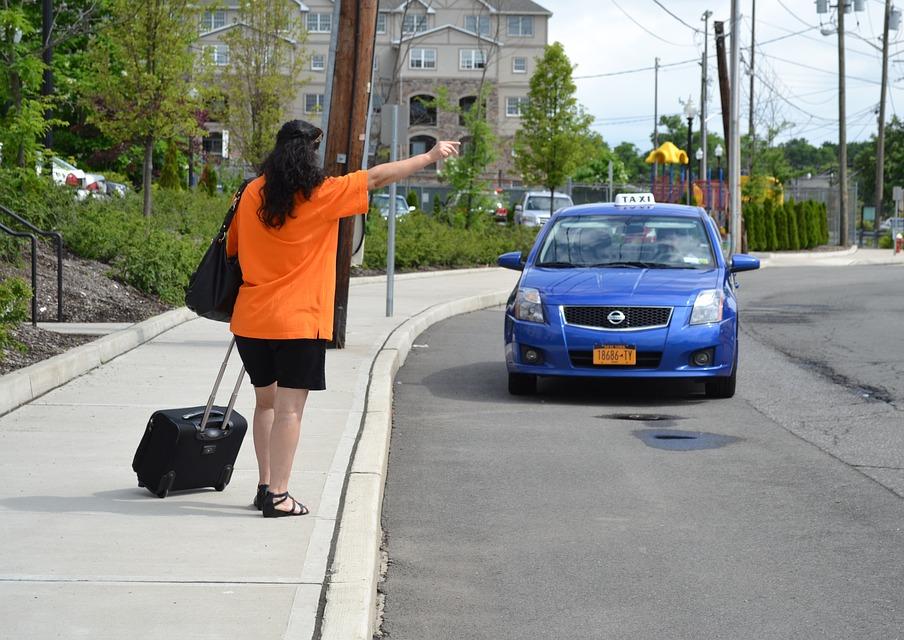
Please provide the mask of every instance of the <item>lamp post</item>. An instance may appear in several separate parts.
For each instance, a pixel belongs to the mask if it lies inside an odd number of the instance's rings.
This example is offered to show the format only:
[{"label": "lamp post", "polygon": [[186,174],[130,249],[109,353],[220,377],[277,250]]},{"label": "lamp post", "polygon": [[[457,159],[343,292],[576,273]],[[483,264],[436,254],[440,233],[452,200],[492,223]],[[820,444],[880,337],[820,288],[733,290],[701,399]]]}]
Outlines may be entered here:
[{"label": "lamp post", "polygon": [[696,106],[693,101],[693,97],[689,96],[687,101],[684,104],[684,114],[688,123],[687,149],[688,161],[686,204],[691,205],[691,195],[692,191],[691,182],[692,164],[690,160],[692,156],[692,130],[693,120],[698,116],[698,111]]},{"label": "lamp post", "polygon": [[718,171],[718,204],[717,208],[721,219],[722,214],[722,188],[723,172],[721,164],[721,159],[724,152],[723,148],[721,144],[717,144],[714,150],[714,153],[717,159]]},{"label": "lamp post", "polygon": [[[698,163],[698,175],[700,180],[706,180],[706,176],[704,174],[702,166],[702,161],[704,155],[702,146],[695,151],[695,157]],[[709,204],[709,197],[707,195],[707,198],[704,203],[708,208]]]}]

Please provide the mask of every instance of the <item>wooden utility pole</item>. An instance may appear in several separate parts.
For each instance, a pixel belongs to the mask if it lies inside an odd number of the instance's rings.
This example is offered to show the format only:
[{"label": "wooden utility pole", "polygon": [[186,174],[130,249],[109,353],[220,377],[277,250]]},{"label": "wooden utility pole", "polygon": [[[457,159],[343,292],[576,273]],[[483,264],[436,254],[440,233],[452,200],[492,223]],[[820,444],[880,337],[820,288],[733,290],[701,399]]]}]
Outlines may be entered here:
[{"label": "wooden utility pole", "polygon": [[752,0],[751,31],[751,39],[749,69],[750,76],[749,97],[749,109],[748,132],[750,139],[750,149],[748,161],[748,175],[752,177],[753,173],[754,158],[756,149],[756,139],[754,117],[755,67],[754,63],[755,49],[756,0]]},{"label": "wooden utility pole", "polygon": [[[52,64],[53,51],[51,38],[52,34],[53,20],[53,0],[43,0],[42,5],[42,59],[45,66],[43,73],[42,95],[46,97],[52,96],[54,91]],[[44,145],[49,148],[53,146],[53,134],[52,129],[48,129],[45,135]],[[45,119],[53,119],[53,114],[52,109],[48,109],[45,113]]]},{"label": "wooden utility pole", "polygon": [[884,195],[884,158],[885,136],[885,106],[888,77],[888,46],[892,0],[885,0],[882,52],[882,68],[878,124],[876,163],[876,183],[874,229],[878,229],[882,213],[882,203]]},{"label": "wooden utility pole", "polygon": [[[327,175],[338,176],[360,169],[366,152],[365,134],[371,85],[376,28],[378,0],[345,0],[340,3],[338,28],[324,161],[324,169]],[[354,221],[353,216],[340,220],[336,272],[336,286],[332,347],[344,349],[345,341]]]},{"label": "wooden utility pole", "polygon": [[725,142],[725,152],[727,157],[730,146],[730,87],[726,56],[724,25],[724,21],[714,21],[714,29],[716,37],[716,43],[717,65],[719,80],[723,125],[723,135]]},{"label": "wooden utility pole", "polygon": [[848,228],[849,224],[848,197],[847,188],[847,155],[846,130],[845,59],[844,35],[845,31],[844,20],[845,10],[841,2],[837,11],[838,21],[839,111],[839,190],[840,223],[839,244],[846,248],[850,243]]}]

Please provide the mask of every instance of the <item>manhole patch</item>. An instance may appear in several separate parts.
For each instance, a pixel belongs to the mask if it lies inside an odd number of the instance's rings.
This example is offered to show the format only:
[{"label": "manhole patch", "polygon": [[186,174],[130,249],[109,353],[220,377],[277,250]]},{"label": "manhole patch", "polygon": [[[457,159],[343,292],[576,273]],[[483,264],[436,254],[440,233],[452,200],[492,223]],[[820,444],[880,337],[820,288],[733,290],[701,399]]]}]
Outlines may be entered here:
[{"label": "manhole patch", "polygon": [[637,437],[648,446],[660,449],[674,451],[685,451],[714,449],[738,442],[741,438],[712,433],[657,429],[634,430],[633,435]]}]

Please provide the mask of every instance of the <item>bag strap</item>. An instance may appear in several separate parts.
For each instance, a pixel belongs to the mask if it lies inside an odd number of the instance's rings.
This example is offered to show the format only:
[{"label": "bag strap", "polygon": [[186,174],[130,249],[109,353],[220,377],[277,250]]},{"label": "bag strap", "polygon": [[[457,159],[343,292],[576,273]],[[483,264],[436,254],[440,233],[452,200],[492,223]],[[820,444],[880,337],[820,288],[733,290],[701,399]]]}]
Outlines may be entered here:
[{"label": "bag strap", "polygon": [[243,193],[248,184],[256,178],[249,178],[242,183],[234,195],[229,209],[222,225],[217,235],[217,241],[222,242],[225,238],[227,232],[234,216]]}]

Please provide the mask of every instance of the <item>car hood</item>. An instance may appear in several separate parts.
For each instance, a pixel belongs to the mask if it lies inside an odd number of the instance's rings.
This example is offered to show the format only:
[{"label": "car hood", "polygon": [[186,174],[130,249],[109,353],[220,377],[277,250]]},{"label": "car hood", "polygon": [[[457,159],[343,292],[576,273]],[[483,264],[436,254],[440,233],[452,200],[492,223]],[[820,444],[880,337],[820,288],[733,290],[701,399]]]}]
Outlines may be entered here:
[{"label": "car hood", "polygon": [[717,268],[704,270],[692,269],[595,268],[559,269],[533,267],[525,271],[520,286],[536,288],[541,292],[544,302],[551,305],[572,304],[594,304],[692,306],[699,290],[721,288],[720,277],[721,270]]}]

